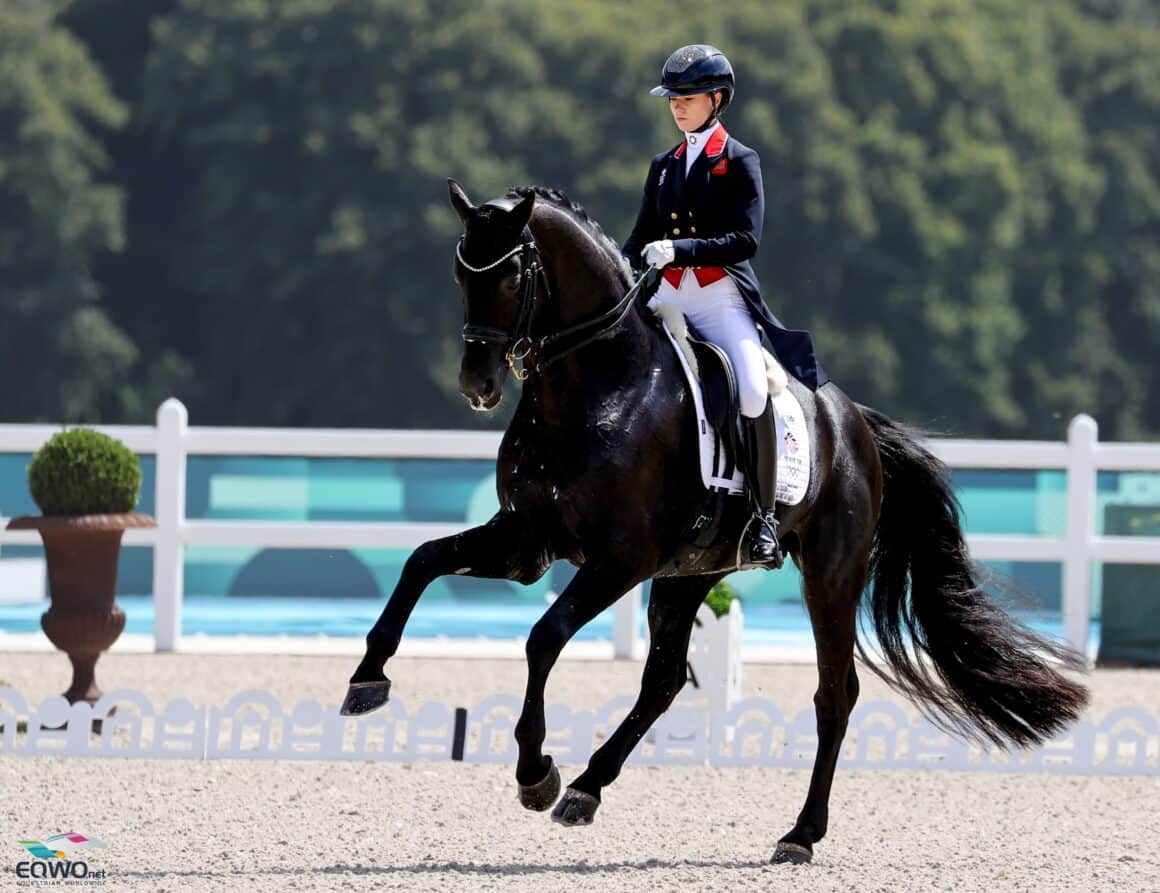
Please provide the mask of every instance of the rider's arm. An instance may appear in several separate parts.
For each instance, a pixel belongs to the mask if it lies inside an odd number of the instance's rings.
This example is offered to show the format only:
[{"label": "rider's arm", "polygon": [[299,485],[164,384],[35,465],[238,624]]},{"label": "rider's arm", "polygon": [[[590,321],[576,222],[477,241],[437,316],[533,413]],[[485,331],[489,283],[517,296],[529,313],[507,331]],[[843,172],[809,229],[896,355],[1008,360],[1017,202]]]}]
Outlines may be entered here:
[{"label": "rider's arm", "polygon": [[656,205],[656,195],[658,171],[658,159],[654,158],[651,163],[645,184],[643,198],[636,222],[621,252],[634,271],[639,272],[643,264],[641,253],[647,243],[663,237],[663,232],[657,216]]},{"label": "rider's arm", "polygon": [[759,159],[756,152],[750,150],[729,162],[725,176],[730,180],[725,184],[731,197],[730,212],[720,235],[707,238],[682,238],[673,240],[675,256],[674,264],[678,266],[727,266],[745,261],[754,256],[761,239],[764,213],[763,186]]}]

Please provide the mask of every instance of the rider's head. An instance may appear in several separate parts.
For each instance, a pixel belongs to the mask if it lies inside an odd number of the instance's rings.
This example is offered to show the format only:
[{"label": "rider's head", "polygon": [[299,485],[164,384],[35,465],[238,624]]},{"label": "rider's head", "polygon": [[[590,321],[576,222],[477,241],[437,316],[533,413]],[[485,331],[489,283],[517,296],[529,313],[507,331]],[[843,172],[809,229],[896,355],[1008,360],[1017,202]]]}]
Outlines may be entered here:
[{"label": "rider's head", "polygon": [[735,82],[732,66],[721,51],[709,45],[698,44],[683,47],[672,53],[662,68],[662,83],[651,90],[652,95],[669,97],[671,111],[679,129],[686,132],[702,130],[712,125],[733,99]]}]

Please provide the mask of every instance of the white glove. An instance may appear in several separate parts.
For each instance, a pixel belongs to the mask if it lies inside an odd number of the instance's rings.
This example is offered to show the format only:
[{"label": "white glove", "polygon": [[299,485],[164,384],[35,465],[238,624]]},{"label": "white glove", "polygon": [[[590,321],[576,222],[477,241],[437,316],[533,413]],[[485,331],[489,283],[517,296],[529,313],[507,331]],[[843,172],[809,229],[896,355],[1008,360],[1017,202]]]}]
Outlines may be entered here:
[{"label": "white glove", "polygon": [[647,244],[642,252],[642,257],[648,267],[660,269],[672,263],[675,258],[675,252],[672,240],[655,241]]}]

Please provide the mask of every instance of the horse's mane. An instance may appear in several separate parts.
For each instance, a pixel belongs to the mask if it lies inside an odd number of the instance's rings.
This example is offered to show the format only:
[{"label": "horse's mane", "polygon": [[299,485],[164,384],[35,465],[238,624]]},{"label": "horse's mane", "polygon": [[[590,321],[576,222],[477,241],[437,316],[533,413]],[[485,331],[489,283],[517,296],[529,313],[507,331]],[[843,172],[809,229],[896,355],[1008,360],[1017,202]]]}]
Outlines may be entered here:
[{"label": "horse's mane", "polygon": [[586,210],[559,189],[535,185],[512,187],[505,196],[514,199],[522,199],[529,195],[533,195],[539,200],[543,200],[558,209],[565,212],[591,235],[598,246],[605,251],[614,267],[620,274],[625,285],[630,284],[632,279],[628,266],[621,253],[618,243],[606,234],[598,222],[588,214]]}]

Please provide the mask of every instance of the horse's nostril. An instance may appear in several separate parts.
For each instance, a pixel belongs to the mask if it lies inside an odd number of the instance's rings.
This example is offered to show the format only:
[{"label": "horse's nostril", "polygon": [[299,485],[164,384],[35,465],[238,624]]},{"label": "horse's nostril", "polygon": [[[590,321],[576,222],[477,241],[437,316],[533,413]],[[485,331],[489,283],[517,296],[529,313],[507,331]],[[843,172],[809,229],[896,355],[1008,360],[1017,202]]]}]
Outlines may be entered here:
[{"label": "horse's nostril", "polygon": [[484,383],[482,391],[482,396],[487,397],[491,397],[495,392],[495,378],[487,378]]}]

